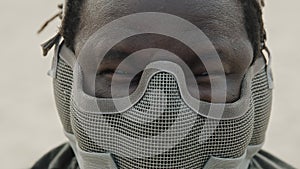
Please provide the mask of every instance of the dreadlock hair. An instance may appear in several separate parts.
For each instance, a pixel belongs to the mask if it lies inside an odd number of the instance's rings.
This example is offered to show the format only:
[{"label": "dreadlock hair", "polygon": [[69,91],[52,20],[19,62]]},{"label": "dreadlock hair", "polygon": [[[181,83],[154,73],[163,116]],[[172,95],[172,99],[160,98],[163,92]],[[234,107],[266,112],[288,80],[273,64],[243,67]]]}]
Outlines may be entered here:
[{"label": "dreadlock hair", "polygon": [[260,55],[261,51],[265,49],[266,48],[265,44],[266,38],[266,34],[264,26],[264,24],[262,16],[262,10],[261,5],[264,5],[264,1],[259,2],[256,0],[241,0],[242,7],[243,7],[245,22],[245,26],[248,36],[249,39],[252,45],[254,52],[254,57],[256,57]]},{"label": "dreadlock hair", "polygon": [[84,0],[67,0],[67,2],[65,5],[65,15],[62,22],[62,26],[60,32],[64,39],[64,42],[66,46],[70,49],[74,51],[74,39],[77,32],[79,28],[80,20],[80,15],[82,8]]},{"label": "dreadlock hair", "polygon": [[[248,36],[253,48],[254,56],[255,57],[259,56],[261,51],[265,48],[266,33],[265,32],[264,25],[262,17],[262,11],[260,2],[256,0],[240,0],[243,8],[243,12],[244,16],[245,26]],[[65,11],[65,15],[62,23],[61,34],[64,38],[66,46],[72,50],[74,50],[74,38],[78,30],[80,21],[80,14],[84,1],[85,0],[68,0],[66,6]]]}]

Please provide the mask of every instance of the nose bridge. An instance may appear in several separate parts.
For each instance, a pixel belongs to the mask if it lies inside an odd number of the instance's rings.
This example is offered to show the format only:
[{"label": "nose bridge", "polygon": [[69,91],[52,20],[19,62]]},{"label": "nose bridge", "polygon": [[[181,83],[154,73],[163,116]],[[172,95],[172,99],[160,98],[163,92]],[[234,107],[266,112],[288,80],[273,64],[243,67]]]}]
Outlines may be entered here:
[{"label": "nose bridge", "polygon": [[[197,83],[193,73],[191,69],[180,57],[173,53],[169,51],[164,49],[154,48],[149,48],[141,50],[140,50],[129,55],[119,66],[119,67],[123,67],[124,66],[133,60],[137,58],[141,58],[143,56],[147,56],[146,59],[142,60],[142,62],[139,62],[140,66],[137,66],[135,70],[134,69],[135,73],[132,73],[132,77],[129,78],[134,79],[134,75],[138,74],[140,72],[147,72],[147,68],[148,69],[152,69],[157,70],[154,72],[167,72],[174,75],[175,79],[176,80],[177,80],[179,85],[185,85],[184,87],[187,87],[197,88]],[[126,87],[129,88],[129,82]],[[148,60],[148,56],[150,56],[150,60]],[[199,91],[195,94],[199,95]],[[189,80],[188,82],[188,86],[187,85],[187,81],[185,80]],[[114,84],[114,79],[112,84]],[[140,78],[143,79],[144,77]],[[141,63],[144,62],[146,63]],[[142,82],[141,80],[140,83]]]},{"label": "nose bridge", "polygon": [[[182,71],[183,71],[185,76],[188,77],[193,77],[194,73],[193,72],[193,64],[201,62],[199,59],[200,58],[192,58],[188,56],[179,56],[169,51],[159,49],[154,52],[151,62],[163,61],[167,61],[171,63],[174,63],[179,66]],[[162,66],[162,69],[168,68],[170,66],[164,67],[166,66]],[[201,64],[198,65],[201,66]],[[184,57],[186,58],[183,58]]]},{"label": "nose bridge", "polygon": [[[163,89],[168,91],[169,88],[173,88],[175,83],[177,88],[176,90],[180,96],[181,98],[190,97],[192,96],[190,92],[188,91],[193,91],[196,96],[200,96],[200,92],[198,87],[197,86],[197,82],[194,76],[189,68],[186,68],[187,71],[184,71],[181,65],[178,65],[178,64],[168,60],[169,61],[163,61],[158,61],[152,62],[148,65],[147,65],[145,74],[147,74],[148,69],[149,70],[156,70],[156,72],[160,72],[161,73],[155,75],[156,78],[159,82],[158,84],[163,85],[163,87]],[[189,72],[190,76],[185,75]],[[162,86],[155,86],[158,88],[162,87]],[[156,76],[157,75],[164,75],[162,76]],[[148,83],[148,87],[151,86]],[[190,89],[196,89],[194,90],[188,90]],[[157,77],[161,78],[157,79]]]},{"label": "nose bridge", "polygon": [[167,50],[161,49],[153,49],[153,53],[152,57],[151,62],[162,61],[167,61],[175,63],[179,65],[182,65],[183,60],[180,57],[173,53]]},{"label": "nose bridge", "polygon": [[[146,86],[149,81],[149,78],[151,78],[155,72],[167,72],[174,75],[174,79],[180,83],[179,85],[186,83],[186,77],[194,77],[192,72],[188,65],[179,57],[175,54],[171,52],[164,49],[154,48],[149,48],[140,50],[133,53],[126,57],[126,59],[120,63],[117,69],[122,69],[122,67],[128,67],[128,64],[132,64],[133,60],[137,59],[141,60],[136,64],[140,65],[135,66],[130,74],[129,73],[128,79],[134,79],[140,72],[144,72],[141,76],[138,87],[143,82],[142,86]],[[117,86],[120,85],[118,80],[115,80],[116,77],[114,76],[111,83],[112,89]],[[130,84],[128,80],[128,82],[124,83],[123,88],[128,89],[130,88]],[[118,90],[112,90],[112,96],[118,96],[119,93]],[[196,79],[192,78],[194,82],[188,85],[197,86]],[[139,59],[144,57],[145,55],[145,59]]]}]

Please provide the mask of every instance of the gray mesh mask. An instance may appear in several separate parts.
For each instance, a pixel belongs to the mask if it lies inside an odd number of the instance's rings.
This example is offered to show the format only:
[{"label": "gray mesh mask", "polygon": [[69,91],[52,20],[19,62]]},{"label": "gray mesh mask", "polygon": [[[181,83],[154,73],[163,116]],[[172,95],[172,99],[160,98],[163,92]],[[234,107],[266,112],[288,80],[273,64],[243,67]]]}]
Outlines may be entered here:
[{"label": "gray mesh mask", "polygon": [[[70,141],[81,169],[102,169],[161,168],[198,168],[247,168],[252,157],[256,154],[263,144],[270,113],[272,94],[272,80],[270,74],[269,66],[265,66],[264,58],[259,58],[249,69],[243,81],[240,99],[234,103],[218,104],[224,109],[222,116],[217,118],[211,107],[217,104],[200,101],[190,96],[179,68],[168,62],[159,62],[152,65],[143,73],[140,84],[136,90],[129,98],[131,105],[121,99],[107,99],[95,98],[86,94],[82,88],[82,75],[79,67],[75,63],[75,55],[66,47],[61,44],[55,55],[50,73],[53,77],[55,99],[60,118],[66,135]],[[163,65],[167,69],[163,71],[158,68]]]}]

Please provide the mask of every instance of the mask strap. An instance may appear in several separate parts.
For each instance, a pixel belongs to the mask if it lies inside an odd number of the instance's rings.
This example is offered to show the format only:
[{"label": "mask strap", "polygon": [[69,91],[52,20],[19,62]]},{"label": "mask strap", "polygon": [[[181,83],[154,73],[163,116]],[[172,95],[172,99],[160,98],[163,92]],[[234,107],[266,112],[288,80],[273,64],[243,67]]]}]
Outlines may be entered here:
[{"label": "mask strap", "polygon": [[[261,53],[265,60],[266,65],[266,69],[268,80],[269,89],[273,89],[274,87],[273,81],[273,77],[271,69],[271,53],[269,49],[266,44],[267,37],[265,29],[263,29],[263,32],[261,38],[261,46],[260,44],[261,49]],[[261,4],[262,2],[264,7],[264,0],[258,0],[261,1]]]},{"label": "mask strap", "polygon": [[257,0],[257,1],[261,8],[265,6],[265,1],[263,0]]},{"label": "mask strap", "polygon": [[76,64],[76,57],[73,51],[68,48],[64,43],[64,41],[59,44],[60,45],[56,44],[55,46],[55,50],[54,55],[52,62],[52,65],[49,71],[48,70],[48,75],[53,78],[56,78],[57,69],[58,65],[58,60],[61,59],[69,66],[73,69],[75,64]]},{"label": "mask strap", "polygon": [[[53,46],[55,46],[54,55],[52,60],[52,64],[50,69],[47,74],[51,77],[53,78],[57,78],[56,77],[57,68],[58,62],[60,46],[64,43],[63,42],[59,45],[61,37],[59,37],[61,36],[57,37],[57,39],[55,39],[55,42],[52,42],[52,39],[54,39],[55,37],[51,39],[50,39],[47,44],[47,42],[45,43],[46,47],[48,43],[49,43],[51,47],[50,46],[50,50]],[[44,45],[43,43],[42,47]],[[43,48],[44,50],[44,47]]]},{"label": "mask strap", "polygon": [[61,36],[62,37],[59,31],[56,35],[44,43],[42,44],[41,45],[43,53],[43,56],[47,56],[48,52],[55,46],[55,47],[58,46],[61,40]]},{"label": "mask strap", "polygon": [[265,59],[266,63],[266,69],[268,80],[269,89],[273,89],[274,88],[273,77],[273,76],[271,68],[271,63],[272,57],[271,59],[271,54],[267,46],[264,43],[264,46],[262,50],[262,53]]},{"label": "mask strap", "polygon": [[[271,53],[266,44],[267,37],[265,29],[263,27],[261,38],[261,53],[263,56],[265,60],[266,65],[265,67],[267,74],[268,79],[268,83],[269,89],[274,89],[273,76],[271,68]],[[263,8],[265,5],[265,0],[257,0],[257,1],[260,6],[260,8]]]},{"label": "mask strap", "polygon": [[60,59],[63,59],[73,70],[74,68],[75,63],[76,65],[76,59],[77,59],[73,51],[68,48],[64,43],[62,43],[59,48],[58,54]]}]

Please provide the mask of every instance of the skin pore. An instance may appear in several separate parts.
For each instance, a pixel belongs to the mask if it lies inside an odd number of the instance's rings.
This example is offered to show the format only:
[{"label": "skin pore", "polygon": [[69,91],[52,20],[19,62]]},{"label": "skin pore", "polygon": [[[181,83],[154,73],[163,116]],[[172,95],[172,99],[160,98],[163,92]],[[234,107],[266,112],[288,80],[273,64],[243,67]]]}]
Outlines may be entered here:
[{"label": "skin pore", "polygon": [[[233,102],[239,99],[241,83],[246,72],[252,62],[253,57],[253,50],[245,28],[244,22],[243,10],[239,0],[188,0],[184,1],[180,0],[129,0],[125,1],[119,0],[101,0],[99,1],[88,1],[84,2],[81,14],[81,20],[78,31],[75,37],[74,49],[75,55],[79,54],[83,46],[90,36],[100,28],[106,24],[114,20],[127,15],[140,12],[160,12],[172,14],[187,20],[195,25],[204,32],[214,45],[218,53],[223,64],[226,76],[227,86],[227,102]],[[135,36],[122,41],[113,48],[108,54],[101,67],[96,83],[97,92],[95,96],[107,98],[111,97],[110,90],[110,84],[112,75],[115,69],[122,60],[120,59],[109,59],[111,55],[122,55],[125,57],[130,54],[139,50],[149,48],[159,48],[167,50],[177,55],[186,62],[199,81],[199,85],[200,99],[206,101],[213,101],[218,102],[218,98],[211,99],[211,95],[209,79],[205,73],[205,69],[203,63],[193,60],[196,56],[189,48],[178,41],[169,37],[162,36],[154,34],[142,34],[144,35]],[[132,93],[138,84],[133,82],[130,89]],[[118,76],[122,79],[125,75],[121,72]]]}]

